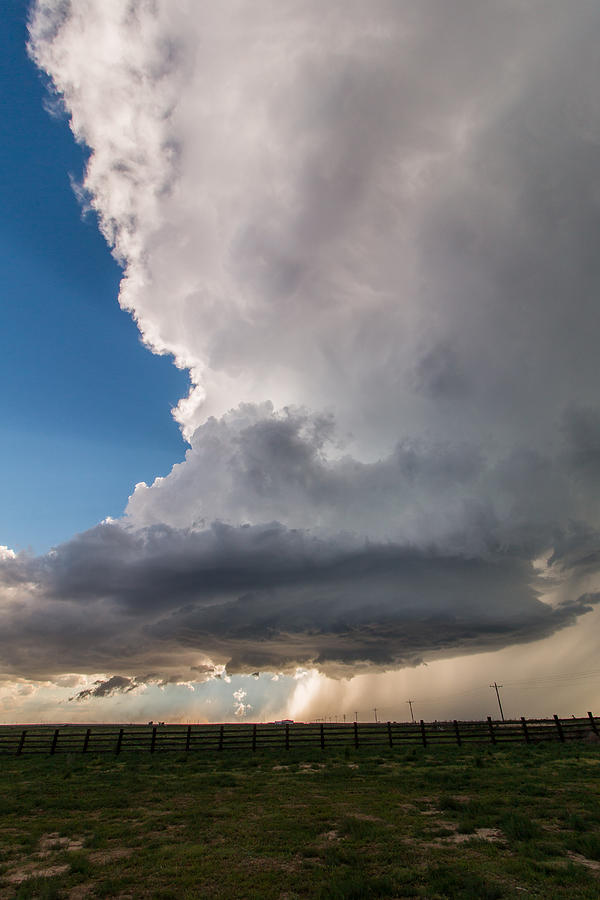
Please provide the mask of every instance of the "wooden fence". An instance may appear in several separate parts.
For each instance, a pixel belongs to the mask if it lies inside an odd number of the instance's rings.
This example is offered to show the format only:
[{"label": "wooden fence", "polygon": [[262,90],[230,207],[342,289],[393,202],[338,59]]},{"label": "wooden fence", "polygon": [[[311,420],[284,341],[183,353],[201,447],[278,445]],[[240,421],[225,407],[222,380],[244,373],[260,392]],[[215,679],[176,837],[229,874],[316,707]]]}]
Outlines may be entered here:
[{"label": "wooden fence", "polygon": [[107,726],[84,727],[73,725],[28,727],[0,726],[0,755],[79,753],[102,753],[179,751],[184,752],[237,750],[244,751],[295,749],[313,747],[323,750],[347,747],[359,748],[369,746],[405,747],[450,744],[458,746],[483,743],[500,744],[511,742],[565,741],[599,737],[599,727],[590,711],[585,718],[524,719],[505,721],[456,721],[407,723],[387,722],[370,723],[274,724],[237,724],[129,726],[125,727]]}]

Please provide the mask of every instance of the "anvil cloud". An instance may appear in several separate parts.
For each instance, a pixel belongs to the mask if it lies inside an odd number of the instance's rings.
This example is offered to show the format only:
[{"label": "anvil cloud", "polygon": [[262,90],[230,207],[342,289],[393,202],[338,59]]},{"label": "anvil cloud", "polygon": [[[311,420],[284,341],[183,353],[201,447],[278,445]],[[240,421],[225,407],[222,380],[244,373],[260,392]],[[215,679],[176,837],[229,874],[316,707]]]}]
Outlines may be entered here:
[{"label": "anvil cloud", "polygon": [[598,599],[600,428],[598,363],[600,258],[595,247],[600,219],[599,5],[595,2],[449,0],[345,2],[141,0],[38,0],[32,12],[30,52],[61,96],[75,135],[91,152],[82,193],[124,269],[119,302],[133,314],[146,344],[190,371],[193,387],[174,412],[191,446],[184,462],[150,486],[138,485],[121,520],[102,524],[40,558],[8,558],[1,563],[4,591],[0,653],[3,671],[45,677],[59,671],[172,674],[182,666],[226,664],[231,671],[311,665],[331,674],[412,664],[421,660],[535,640],[571,623]]}]

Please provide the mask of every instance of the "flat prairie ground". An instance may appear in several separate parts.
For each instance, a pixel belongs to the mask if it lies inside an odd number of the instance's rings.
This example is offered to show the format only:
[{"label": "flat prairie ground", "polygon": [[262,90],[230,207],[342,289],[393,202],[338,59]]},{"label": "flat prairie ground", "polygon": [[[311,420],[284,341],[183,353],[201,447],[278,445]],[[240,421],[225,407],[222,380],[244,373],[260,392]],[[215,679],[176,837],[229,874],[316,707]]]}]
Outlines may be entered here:
[{"label": "flat prairie ground", "polygon": [[398,750],[295,751],[272,753],[126,753],[119,755],[0,757],[0,898],[222,898],[228,900],[239,898],[431,898],[563,898],[600,898],[600,744],[576,743]]}]

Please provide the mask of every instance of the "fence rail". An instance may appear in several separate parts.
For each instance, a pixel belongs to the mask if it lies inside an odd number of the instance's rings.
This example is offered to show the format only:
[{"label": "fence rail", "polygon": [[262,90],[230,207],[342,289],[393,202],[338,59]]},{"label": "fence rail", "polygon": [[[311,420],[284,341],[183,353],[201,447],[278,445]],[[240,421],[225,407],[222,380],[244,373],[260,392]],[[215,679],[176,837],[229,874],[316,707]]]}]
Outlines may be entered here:
[{"label": "fence rail", "polygon": [[457,721],[405,723],[389,722],[368,723],[268,724],[213,724],[205,725],[107,726],[83,727],[74,725],[17,727],[0,725],[0,755],[80,753],[162,752],[167,751],[194,752],[198,751],[219,752],[229,750],[248,751],[318,747],[323,750],[331,748],[377,746],[399,747],[440,745],[499,744],[514,742],[568,741],[599,736],[599,725],[590,711],[586,717],[561,719],[556,715],[549,719],[534,719],[470,721]]}]

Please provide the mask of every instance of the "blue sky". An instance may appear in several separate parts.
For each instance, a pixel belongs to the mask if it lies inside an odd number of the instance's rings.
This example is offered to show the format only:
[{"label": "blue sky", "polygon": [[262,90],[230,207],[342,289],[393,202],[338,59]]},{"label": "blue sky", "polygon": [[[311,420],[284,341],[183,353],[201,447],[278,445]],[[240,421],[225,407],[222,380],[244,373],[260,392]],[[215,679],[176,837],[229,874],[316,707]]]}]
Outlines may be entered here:
[{"label": "blue sky", "polygon": [[45,86],[25,51],[27,3],[13,0],[3,7],[0,35],[0,81],[3,133],[0,145],[0,275],[2,287],[2,349],[0,360],[2,395],[0,454],[0,544],[41,552],[109,515],[119,516],[135,483],[165,473],[184,455],[185,445],[168,411],[187,390],[188,378],[165,357],[157,357],[142,346],[135,323],[117,305],[120,270],[99,233],[93,216],[83,217],[68,176],[80,177],[85,161],[84,149],[75,144],[65,119],[52,118],[44,108]]}]

